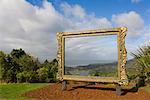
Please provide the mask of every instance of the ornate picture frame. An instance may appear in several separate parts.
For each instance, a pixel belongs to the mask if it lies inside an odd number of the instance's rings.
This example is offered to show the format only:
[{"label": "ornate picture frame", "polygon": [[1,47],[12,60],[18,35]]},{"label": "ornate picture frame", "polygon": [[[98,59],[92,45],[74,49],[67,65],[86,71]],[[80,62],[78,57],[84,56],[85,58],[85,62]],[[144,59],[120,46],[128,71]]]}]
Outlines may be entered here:
[{"label": "ornate picture frame", "polygon": [[[104,29],[90,30],[86,31],[72,32],[59,32],[57,33],[58,47],[57,55],[58,65],[58,73],[57,78],[61,81],[65,81],[69,80],[76,81],[95,82],[100,82],[113,83],[121,85],[126,85],[128,84],[128,80],[126,72],[126,68],[125,68],[127,53],[125,46],[125,39],[127,28],[125,27],[119,27],[121,28]],[[107,35],[117,35],[117,39],[118,57],[118,76],[116,77],[106,77],[88,76],[83,76],[69,75],[65,75],[64,72],[64,64],[65,56],[64,58],[65,46],[65,38],[69,38],[72,37],[72,38],[76,37],[93,36],[104,36]]]}]

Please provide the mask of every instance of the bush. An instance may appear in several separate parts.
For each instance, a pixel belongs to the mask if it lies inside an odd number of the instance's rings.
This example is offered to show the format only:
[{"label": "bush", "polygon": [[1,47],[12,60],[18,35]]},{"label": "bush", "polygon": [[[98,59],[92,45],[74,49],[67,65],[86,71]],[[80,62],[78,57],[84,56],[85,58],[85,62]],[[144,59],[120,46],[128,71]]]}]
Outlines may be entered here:
[{"label": "bush", "polygon": [[0,80],[4,80],[6,82],[55,82],[57,81],[56,77],[57,69],[57,61],[55,58],[52,62],[48,62],[46,59],[45,62],[41,64],[38,60],[38,59],[33,57],[28,54],[26,54],[24,50],[20,49],[13,49],[11,53],[9,54],[5,54],[4,52],[0,51]]},{"label": "bush", "polygon": [[133,75],[135,74],[131,75],[128,75],[129,82],[130,81],[135,80],[137,77],[137,75]]},{"label": "bush", "polygon": [[146,45],[148,46],[144,46],[140,48],[136,51],[139,51],[135,54],[136,53],[132,53],[136,60],[139,66],[137,68],[139,73],[138,74],[139,77],[145,77],[145,79],[149,79],[150,77],[149,72],[150,74],[150,44]]},{"label": "bush", "polygon": [[44,68],[41,68],[37,70],[39,82],[49,82],[48,79],[48,68],[42,67]]}]

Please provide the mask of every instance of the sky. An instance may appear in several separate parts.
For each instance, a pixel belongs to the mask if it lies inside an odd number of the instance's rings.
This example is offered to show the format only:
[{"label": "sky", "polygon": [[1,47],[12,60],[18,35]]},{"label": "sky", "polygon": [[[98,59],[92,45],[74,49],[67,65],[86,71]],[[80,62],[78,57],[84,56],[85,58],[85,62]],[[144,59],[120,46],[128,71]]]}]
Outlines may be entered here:
[{"label": "sky", "polygon": [[[124,26],[128,27],[128,30],[126,38],[126,46],[128,54],[128,59],[132,59],[131,53],[136,51],[139,47],[148,44],[150,41],[150,0],[108,0],[110,1],[102,0],[96,0],[92,1],[82,0],[0,0],[0,50],[4,51],[4,52],[8,53],[14,48],[23,48],[25,51],[33,56],[37,57],[41,60],[49,59],[50,60],[56,58],[57,52],[57,47],[56,32],[60,32],[86,30],[107,28],[120,27]],[[78,58],[82,59],[87,58],[91,58],[91,53],[87,51],[101,48],[96,46],[92,48],[87,48],[83,54],[82,48],[78,54],[79,54]],[[72,46],[72,51],[76,51],[83,41],[84,44],[83,39],[76,39],[70,41],[70,49]],[[99,56],[100,58],[103,54],[95,52],[96,54],[92,53],[93,57]],[[77,54],[75,52],[71,52],[67,51],[70,57]],[[106,49],[106,52],[110,52],[114,57],[113,50]],[[91,46],[86,43],[85,46]],[[73,49],[72,45],[76,46]]]},{"label": "sky", "polygon": [[70,67],[75,67],[81,65],[85,65],[101,63],[110,63],[117,62],[118,60],[117,40],[117,35],[109,35],[105,36],[93,36],[87,37],[69,38],[65,38],[65,66]]}]

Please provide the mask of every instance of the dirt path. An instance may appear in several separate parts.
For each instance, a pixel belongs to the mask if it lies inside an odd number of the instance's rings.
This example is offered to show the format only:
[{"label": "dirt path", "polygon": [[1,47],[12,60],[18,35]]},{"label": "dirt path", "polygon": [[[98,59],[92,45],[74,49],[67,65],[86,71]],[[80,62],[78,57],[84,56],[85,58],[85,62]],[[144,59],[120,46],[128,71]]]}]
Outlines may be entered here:
[{"label": "dirt path", "polygon": [[123,91],[125,92],[121,95],[123,96],[117,96],[115,93],[115,89],[104,85],[92,85],[86,86],[80,85],[68,85],[68,87],[66,91],[61,92],[61,84],[50,84],[50,85],[43,88],[28,92],[22,95],[31,98],[33,98],[45,100],[150,100],[150,94],[145,91],[141,89],[140,88],[138,92],[134,92],[129,89],[124,89]]}]

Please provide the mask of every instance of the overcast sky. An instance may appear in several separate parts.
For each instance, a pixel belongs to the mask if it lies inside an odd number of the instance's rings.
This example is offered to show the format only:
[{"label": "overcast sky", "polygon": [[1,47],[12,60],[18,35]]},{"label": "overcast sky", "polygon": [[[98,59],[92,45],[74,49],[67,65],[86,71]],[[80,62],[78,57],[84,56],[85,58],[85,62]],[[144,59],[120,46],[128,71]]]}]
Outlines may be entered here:
[{"label": "overcast sky", "polygon": [[[67,31],[77,31],[82,30],[108,28],[124,26],[128,27],[128,31],[126,41],[126,45],[128,54],[128,58],[132,58],[131,57],[130,53],[136,51],[137,48],[149,42],[150,40],[150,0],[108,0],[110,1],[102,0],[96,0],[92,1],[82,0],[47,0],[49,1],[43,0],[0,0],[0,49],[8,53],[14,48],[23,48],[27,53],[31,54],[36,57],[37,57],[41,60],[48,59],[52,60],[52,59],[56,58],[57,46],[56,36],[56,32]],[[75,39],[70,41],[69,45],[71,50],[67,52],[70,56],[77,55],[73,51],[78,49],[74,47],[82,48],[81,46],[84,41],[83,39]],[[96,53],[87,52],[95,48],[91,49],[92,44],[86,44],[87,48],[86,47],[86,52],[84,52],[77,57],[81,59],[85,57],[90,57],[91,54],[93,58],[94,57],[103,57],[102,53],[94,52]],[[111,48],[114,50],[106,49],[105,52],[111,51],[110,54],[114,55],[113,53],[115,49]],[[103,46],[99,46],[99,47],[94,49],[98,51]],[[80,52],[85,51],[85,49],[80,49]],[[90,41],[94,41],[91,38]],[[97,47],[95,42],[95,46]],[[112,45],[107,45],[110,46]]]}]

